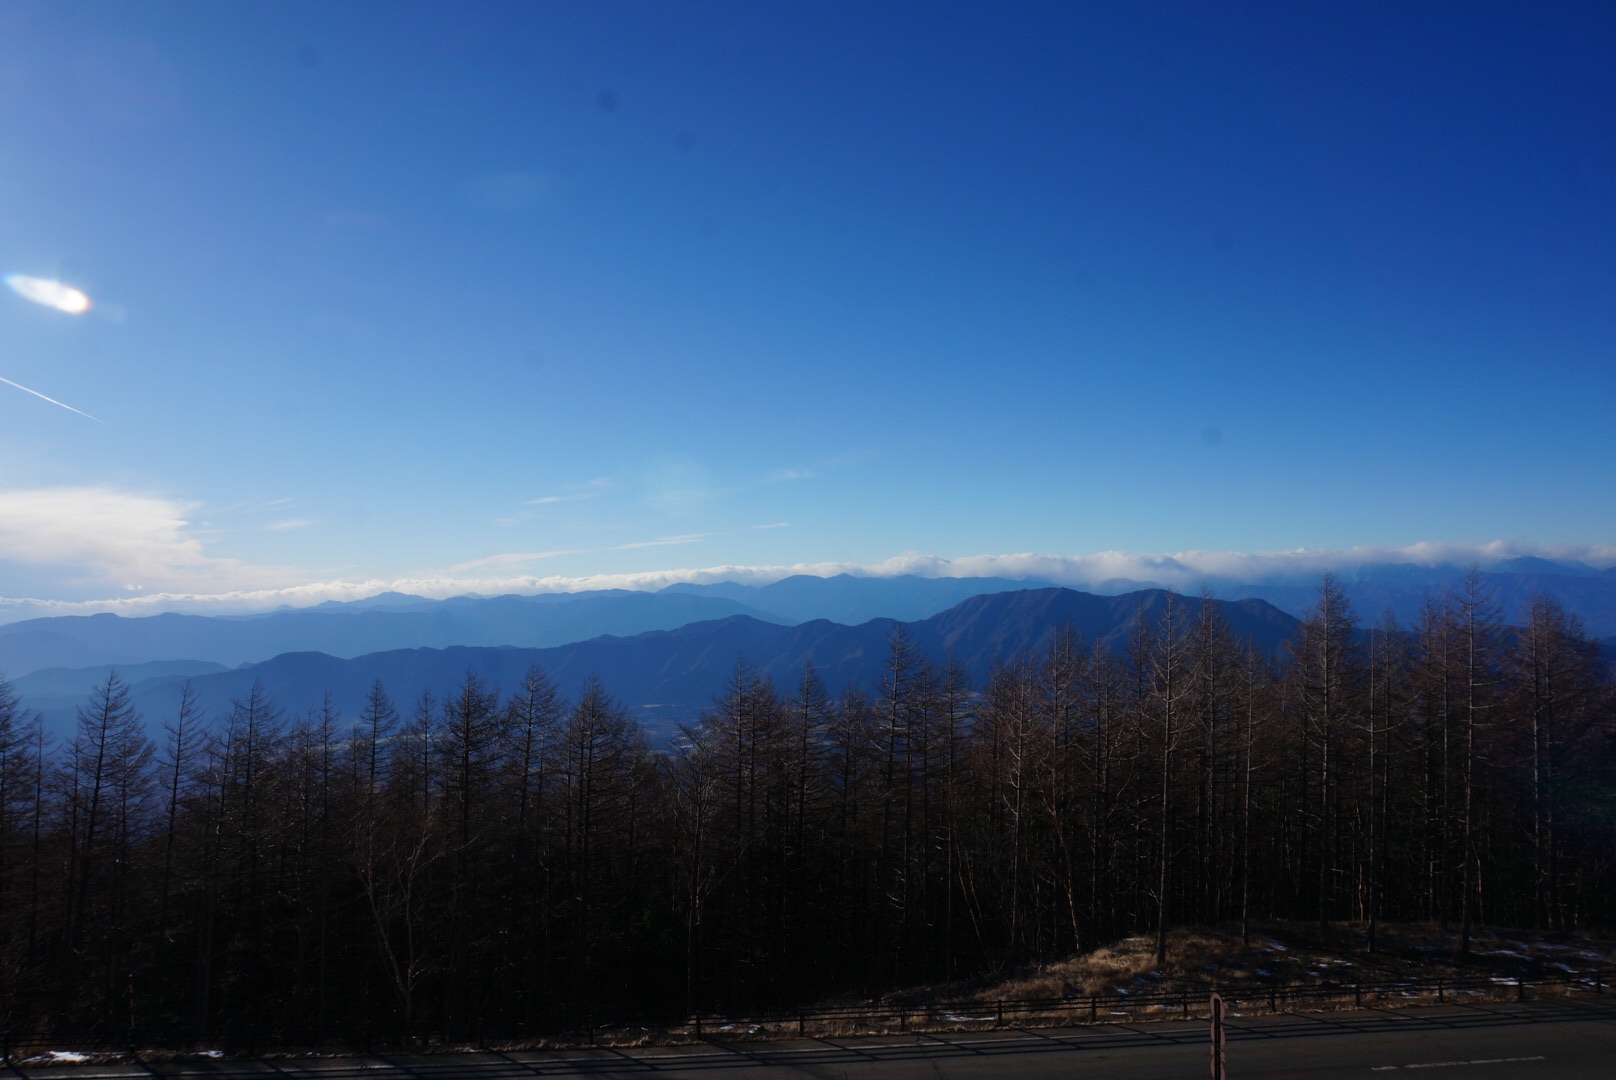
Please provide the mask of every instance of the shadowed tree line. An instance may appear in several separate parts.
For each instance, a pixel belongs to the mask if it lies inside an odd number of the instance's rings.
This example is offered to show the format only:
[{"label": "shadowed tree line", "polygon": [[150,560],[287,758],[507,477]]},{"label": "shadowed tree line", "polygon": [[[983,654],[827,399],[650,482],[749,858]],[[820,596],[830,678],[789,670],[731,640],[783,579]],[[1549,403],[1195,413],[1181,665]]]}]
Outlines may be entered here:
[{"label": "shadowed tree line", "polygon": [[378,682],[359,715],[283,715],[259,688],[218,717],[202,716],[188,692],[154,743],[116,674],[89,694],[72,738],[55,744],[0,680],[0,1023],[15,1029],[157,1027],[272,1039],[384,1029],[536,1031],[618,1012],[745,1011],[959,977],[1057,956],[1177,924],[1286,919],[1364,923],[1372,949],[1379,920],[1429,920],[1458,928],[1462,946],[1479,923],[1568,930],[1611,923],[1616,903],[1612,687],[1576,619],[1545,598],[1509,628],[1474,571],[1459,591],[1430,599],[1417,626],[1361,626],[1332,577],[1286,652],[1267,658],[1233,636],[1213,605],[1171,600],[1116,652],[1061,634],[1046,652],[1009,658],[979,687],[956,664],[926,658],[898,626],[879,687],[831,693],[808,664],[794,686],[776,686],[741,659],[713,707],[665,752],[653,751],[635,719],[596,681],[570,702],[539,669],[503,693],[471,676],[439,696],[395,703]]}]

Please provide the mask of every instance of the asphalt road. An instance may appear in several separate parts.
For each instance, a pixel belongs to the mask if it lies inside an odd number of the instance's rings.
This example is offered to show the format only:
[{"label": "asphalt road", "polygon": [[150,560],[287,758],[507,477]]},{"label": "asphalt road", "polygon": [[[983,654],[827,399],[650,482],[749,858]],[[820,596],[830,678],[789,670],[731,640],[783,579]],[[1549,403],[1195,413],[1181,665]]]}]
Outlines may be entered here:
[{"label": "asphalt road", "polygon": [[[9,1070],[14,1077],[116,1080],[298,1078],[302,1080],[532,1080],[539,1077],[654,1077],[679,1080],[783,1080],[797,1076],[828,1080],[1032,1080],[1198,1078],[1209,1076],[1207,1025],[1190,1021],[891,1037],[795,1040],[763,1043],[711,1041],[693,1046],[319,1059],[217,1060],[108,1065],[24,1064]],[[1260,1077],[1373,1078],[1409,1074],[1468,1080],[1616,1078],[1616,1000],[1592,999],[1569,1003],[1484,1003],[1228,1018],[1227,1075],[1232,1080]]]}]

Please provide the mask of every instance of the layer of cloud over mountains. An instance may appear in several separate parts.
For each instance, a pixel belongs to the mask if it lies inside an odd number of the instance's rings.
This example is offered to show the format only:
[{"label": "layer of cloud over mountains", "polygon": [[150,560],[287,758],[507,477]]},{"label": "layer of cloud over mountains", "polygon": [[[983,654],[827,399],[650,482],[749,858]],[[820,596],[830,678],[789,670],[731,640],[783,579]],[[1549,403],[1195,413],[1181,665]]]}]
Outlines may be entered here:
[{"label": "layer of cloud over mountains", "polygon": [[[1043,647],[1060,627],[1070,625],[1091,642],[1120,644],[1142,610],[1156,611],[1167,593],[1148,589],[1101,597],[1037,582],[997,578],[839,577],[798,576],[761,586],[730,583],[673,585],[658,592],[608,591],[440,600],[387,594],[356,602],[233,617],[168,614],[133,619],[108,614],[37,619],[0,626],[0,667],[28,707],[43,711],[52,729],[66,731],[89,686],[117,667],[154,730],[171,711],[186,678],[214,714],[259,681],[288,715],[316,707],[327,692],[346,716],[356,715],[372,682],[380,677],[403,712],[426,690],[445,692],[471,672],[509,689],[533,663],[542,666],[570,695],[591,674],[640,715],[654,734],[666,735],[710,703],[742,655],[786,689],[795,683],[810,658],[833,693],[848,685],[875,688],[894,621],[906,622],[919,647],[935,658],[956,655],[979,682],[993,665],[1016,653]],[[1548,593],[1580,616],[1592,637],[1616,636],[1616,573],[1537,559],[1516,559],[1486,572],[1506,620],[1514,620],[1535,593]],[[1390,610],[1405,626],[1415,622],[1427,597],[1451,586],[1464,571],[1457,567],[1383,566],[1358,569],[1343,583],[1365,627]],[[1279,647],[1317,597],[1317,584],[1221,588],[1219,604],[1237,634],[1270,651]]]}]

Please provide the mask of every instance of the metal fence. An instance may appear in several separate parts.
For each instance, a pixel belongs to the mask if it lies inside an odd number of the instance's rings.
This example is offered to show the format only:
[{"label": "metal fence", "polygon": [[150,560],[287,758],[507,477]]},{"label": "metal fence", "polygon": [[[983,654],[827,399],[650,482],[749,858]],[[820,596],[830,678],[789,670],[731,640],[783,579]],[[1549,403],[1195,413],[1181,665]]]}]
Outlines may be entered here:
[{"label": "metal fence", "polygon": [[738,1032],[743,1034],[806,1035],[827,1027],[859,1032],[895,1032],[969,1028],[993,1028],[1111,1022],[1117,1018],[1146,1019],[1203,1017],[1211,992],[1219,993],[1229,1009],[1280,1011],[1351,1002],[1355,1006],[1433,1000],[1440,1002],[1486,997],[1526,1000],[1529,994],[1604,993],[1612,973],[1603,968],[1535,978],[1484,976],[1377,982],[1330,982],[1293,986],[1231,987],[1214,984],[1164,992],[1133,992],[1040,999],[977,1000],[915,1004],[864,1004],[735,1018],[691,1018],[677,1029],[695,1035]]},{"label": "metal fence", "polygon": [[600,1016],[574,1023],[520,1026],[472,1024],[457,1030],[376,1027],[339,1033],[245,1027],[207,1033],[170,1029],[0,1031],[0,1069],[40,1061],[42,1055],[73,1053],[95,1058],[152,1059],[179,1056],[255,1057],[266,1054],[301,1052],[344,1054],[450,1052],[472,1049],[569,1046],[654,1041],[769,1039],[1103,1024],[1136,1020],[1204,1018],[1210,993],[1219,992],[1231,1014],[1364,1006],[1499,999],[1518,1000],[1605,993],[1612,969],[1590,969],[1539,977],[1485,976],[1375,982],[1329,982],[1288,986],[1222,986],[1213,984],[1164,992],[1127,992],[1039,999],[970,1000],[915,1003],[875,1002],[763,1012],[740,1016]]}]

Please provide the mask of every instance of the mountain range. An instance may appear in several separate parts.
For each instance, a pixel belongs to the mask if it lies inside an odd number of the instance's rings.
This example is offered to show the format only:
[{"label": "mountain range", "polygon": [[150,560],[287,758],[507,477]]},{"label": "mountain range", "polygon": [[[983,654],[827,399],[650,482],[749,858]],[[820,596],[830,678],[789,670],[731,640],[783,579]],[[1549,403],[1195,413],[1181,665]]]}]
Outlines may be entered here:
[{"label": "mountain range", "polygon": [[161,660],[205,661],[232,667],[293,651],[315,651],[346,658],[389,649],[472,645],[546,647],[608,634],[630,634],[739,615],[774,621],[777,617],[733,600],[716,596],[612,590],[575,594],[454,598],[440,601],[394,594],[353,604],[332,604],[246,616],[209,616],[169,613],[135,619],[106,614],[41,618],[0,626],[0,669],[15,678],[42,669],[135,664]]},{"label": "mountain range", "polygon": [[[767,585],[677,584],[656,592],[612,590],[530,596],[458,597],[440,601],[390,592],[358,601],[240,616],[162,615],[131,619],[110,614],[39,618],[0,626],[0,667],[29,707],[44,712],[52,726],[65,730],[88,688],[116,667],[152,715],[170,712],[181,682],[189,677],[218,710],[258,679],[293,713],[313,706],[327,689],[345,712],[353,710],[374,678],[383,678],[400,702],[459,681],[468,669],[508,687],[534,662],[552,673],[571,692],[592,672],[655,726],[657,717],[689,718],[709,702],[738,656],[744,655],[783,686],[791,686],[810,657],[832,685],[874,686],[893,623],[904,622],[922,648],[938,659],[951,651],[979,681],[994,662],[1045,643],[1056,627],[1070,623],[1092,641],[1116,642],[1141,604],[1159,604],[1165,593],[1145,587],[1103,596],[1003,578],[791,576]],[[1591,637],[1616,636],[1616,571],[1529,557],[1495,563],[1483,576],[1507,622],[1519,622],[1536,594],[1551,595],[1580,617]],[[1389,610],[1405,628],[1416,624],[1427,598],[1453,588],[1466,572],[1462,567],[1384,564],[1362,567],[1338,577],[1363,626],[1374,625]],[[1317,602],[1318,582],[1219,585],[1220,604],[1241,633],[1271,650]],[[1102,591],[1116,593],[1132,583],[1117,581]]]},{"label": "mountain range", "polygon": [[[1521,557],[1499,562],[1481,574],[1484,585],[1491,590],[1506,623],[1523,623],[1536,595],[1551,596],[1582,620],[1586,633],[1598,638],[1616,635],[1616,568],[1600,571],[1577,563],[1561,563],[1534,557]],[[1377,625],[1388,611],[1407,629],[1418,621],[1427,598],[1458,587],[1467,569],[1455,566],[1376,565],[1340,577],[1341,585],[1364,626]],[[1263,599],[1300,618],[1318,601],[1318,581],[1282,584],[1232,584],[1216,589],[1219,597]]]},{"label": "mountain range", "polygon": [[734,585],[675,585],[658,592],[615,590],[434,600],[392,593],[349,602],[239,616],[211,616],[171,613],[135,618],[106,614],[36,618],[0,626],[0,672],[14,679],[47,668],[84,668],[168,660],[206,661],[233,667],[292,651],[316,651],[343,658],[398,648],[469,646],[551,647],[607,634],[623,636],[745,614],[761,621],[793,624],[820,618],[854,625],[878,617],[906,620],[925,618],[974,595],[1028,588],[1048,583],[985,578],[860,578],[842,575],[831,578],[796,576],[761,587]]},{"label": "mountain range", "polygon": [[[912,621],[928,618],[972,596],[1053,586],[1048,581],[995,578],[859,577],[845,574],[826,578],[798,575],[758,587],[730,582],[673,585],[657,592],[607,590],[525,596],[461,597],[440,600],[390,593],[359,600],[231,617],[170,613],[132,619],[109,614],[36,618],[0,626],[0,672],[14,679],[45,668],[85,668],[187,659],[237,667],[291,651],[317,651],[344,658],[399,648],[478,646],[552,647],[605,634],[626,636],[742,614],[767,622],[791,625],[821,619],[855,626],[876,618]],[[1517,558],[1496,562],[1482,577],[1494,592],[1506,621],[1521,622],[1533,595],[1549,594],[1579,616],[1591,637],[1616,636],[1616,571],[1536,558]],[[1337,575],[1364,625],[1375,625],[1388,610],[1406,627],[1416,623],[1427,597],[1455,587],[1466,571],[1451,565],[1375,564]],[[1258,583],[1214,581],[1213,593],[1221,599],[1263,599],[1294,617],[1304,617],[1317,600],[1317,579]],[[1112,581],[1088,591],[1107,596],[1160,587],[1156,583]]]},{"label": "mountain range", "polygon": [[[600,677],[609,692],[635,711],[655,739],[664,739],[710,705],[743,657],[786,693],[798,684],[810,660],[833,694],[850,685],[873,692],[879,685],[897,620],[875,619],[853,626],[818,619],[790,626],[738,614],[626,637],[606,636],[549,648],[465,646],[387,650],[347,659],[308,651],[286,653],[263,662],[226,670],[128,670],[135,703],[152,727],[175,714],[182,684],[189,682],[201,706],[218,716],[259,683],[286,715],[298,715],[320,707],[326,696],[346,717],[358,714],[373,683],[381,679],[401,713],[408,713],[425,691],[442,696],[473,673],[488,684],[510,690],[534,664],[555,679],[564,695],[575,696],[588,678]],[[1157,589],[1109,598],[1059,588],[976,595],[930,618],[902,623],[918,648],[936,661],[955,656],[979,687],[995,666],[1016,655],[1045,650],[1063,627],[1073,628],[1089,642],[1120,649],[1141,616],[1154,621],[1171,594]],[[1271,653],[1293,633],[1298,622],[1262,600],[1213,601],[1236,635]],[[64,731],[85,691],[66,696],[66,672],[38,672],[13,681],[28,707],[42,709],[54,728]],[[1178,597],[1186,621],[1198,616],[1202,599]],[[106,668],[78,672],[83,687],[105,676]]]}]

